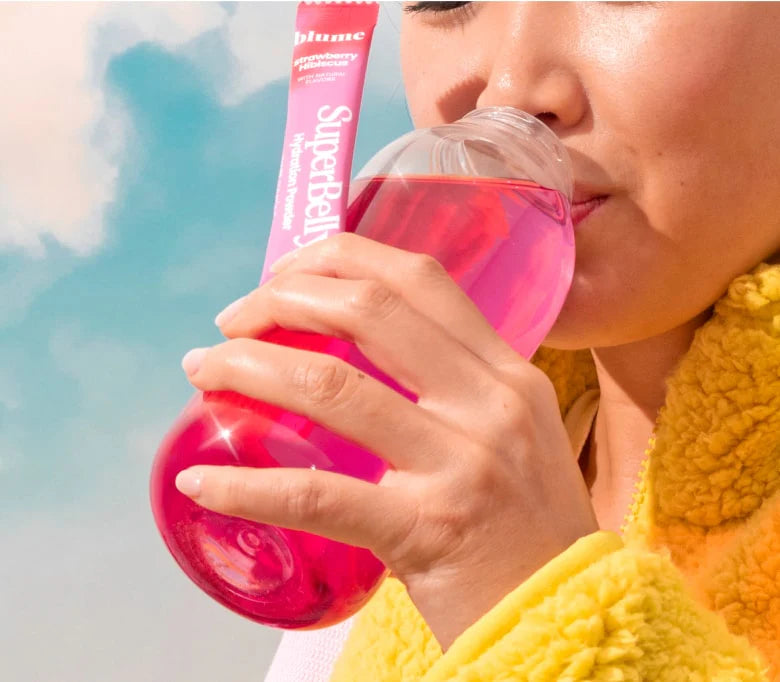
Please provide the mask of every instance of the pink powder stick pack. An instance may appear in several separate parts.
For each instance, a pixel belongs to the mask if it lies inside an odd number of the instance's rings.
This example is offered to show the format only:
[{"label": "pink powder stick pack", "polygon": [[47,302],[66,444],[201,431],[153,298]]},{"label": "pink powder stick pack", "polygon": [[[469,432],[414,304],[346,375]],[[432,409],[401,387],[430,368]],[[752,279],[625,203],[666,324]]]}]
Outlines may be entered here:
[{"label": "pink powder stick pack", "polygon": [[272,222],[261,283],[270,277],[269,267],[285,253],[320,240],[334,233],[344,231],[349,183],[359,113],[369,49],[378,13],[378,3],[333,3],[319,4],[301,3],[298,9],[284,144]]}]

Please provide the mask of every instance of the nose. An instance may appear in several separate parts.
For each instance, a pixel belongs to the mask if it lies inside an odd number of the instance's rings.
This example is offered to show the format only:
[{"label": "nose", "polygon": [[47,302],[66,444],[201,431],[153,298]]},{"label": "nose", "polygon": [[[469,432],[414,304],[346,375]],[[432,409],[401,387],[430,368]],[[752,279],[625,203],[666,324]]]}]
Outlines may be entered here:
[{"label": "nose", "polygon": [[569,3],[515,2],[501,4],[504,13],[496,23],[488,77],[477,101],[477,106],[513,106],[539,118],[559,135],[577,126],[587,115],[589,108],[587,94],[578,72],[576,56],[576,8]]}]

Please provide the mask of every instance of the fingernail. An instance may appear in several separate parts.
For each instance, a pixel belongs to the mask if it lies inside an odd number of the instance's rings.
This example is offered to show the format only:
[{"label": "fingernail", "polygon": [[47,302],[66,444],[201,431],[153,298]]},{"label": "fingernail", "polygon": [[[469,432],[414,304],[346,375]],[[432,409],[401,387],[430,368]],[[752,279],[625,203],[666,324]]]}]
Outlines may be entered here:
[{"label": "fingernail", "polygon": [[284,255],[274,262],[269,268],[270,271],[276,273],[283,269],[287,266],[297,257],[298,251],[294,250]]},{"label": "fingernail", "polygon": [[194,498],[198,497],[201,493],[202,473],[189,469],[179,472],[175,480],[175,484],[178,490],[189,497]]},{"label": "fingernail", "polygon": [[191,350],[183,356],[181,363],[183,369],[188,376],[195,374],[201,366],[207,350],[206,348],[197,348]]},{"label": "fingernail", "polygon": [[214,322],[216,326],[220,327],[225,324],[233,318],[241,307],[246,299],[246,295],[234,301],[224,308],[215,318]]}]

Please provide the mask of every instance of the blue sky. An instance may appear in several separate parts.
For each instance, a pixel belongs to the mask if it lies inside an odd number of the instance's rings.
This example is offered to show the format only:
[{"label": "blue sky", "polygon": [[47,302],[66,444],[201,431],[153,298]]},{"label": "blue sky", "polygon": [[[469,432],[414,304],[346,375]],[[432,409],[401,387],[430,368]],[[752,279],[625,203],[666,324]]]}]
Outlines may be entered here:
[{"label": "blue sky", "polygon": [[[178,364],[186,349],[219,341],[212,317],[226,304],[255,285],[260,275],[281,149],[294,4],[241,4],[0,7],[0,40],[21,58],[0,68],[0,219],[0,536],[0,603],[6,616],[0,623],[0,661],[8,682],[163,680],[261,679],[278,633],[239,619],[204,596],[178,571],[156,534],[147,502],[148,473],[156,445],[192,392]],[[398,6],[383,6],[369,69],[354,165],[355,171],[381,146],[410,129],[397,63]]]}]

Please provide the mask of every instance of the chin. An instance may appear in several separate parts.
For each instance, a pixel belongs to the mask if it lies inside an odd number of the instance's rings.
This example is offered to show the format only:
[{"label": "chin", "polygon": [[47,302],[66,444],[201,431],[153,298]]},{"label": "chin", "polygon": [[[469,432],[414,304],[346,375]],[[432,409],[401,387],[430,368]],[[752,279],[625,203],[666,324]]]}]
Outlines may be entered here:
[{"label": "chin", "polygon": [[579,321],[573,321],[569,324],[556,324],[544,340],[541,345],[552,349],[572,351],[599,348],[613,347],[627,344],[641,340],[650,336],[641,333],[633,334],[622,333],[624,330],[612,325],[594,326],[592,320],[583,320]]},{"label": "chin", "polygon": [[[635,301],[631,304],[622,287],[615,288],[609,286],[609,282],[600,281],[601,286],[595,286],[596,283],[576,276],[560,314],[542,344],[546,347],[561,350],[577,350],[624,345],[653,335],[659,332],[656,328],[649,329],[647,316],[636,317],[642,307],[639,301]],[[615,292],[611,297],[609,292]]]},{"label": "chin", "polygon": [[554,324],[542,343],[546,347],[561,350],[580,350],[594,347],[604,341],[604,330],[613,327],[600,320],[604,310],[604,304],[599,304],[598,288],[590,278],[584,277],[575,268],[574,279],[561,311]]},{"label": "chin", "polygon": [[554,328],[545,338],[542,342],[542,346],[558,350],[563,350],[572,351],[588,349],[602,345],[601,343],[593,343],[589,342],[591,336],[581,333],[571,333],[564,329]]},{"label": "chin", "polygon": [[593,328],[593,323],[581,318],[585,315],[564,315],[563,310],[553,327],[542,342],[543,346],[559,350],[578,350],[587,349],[603,345],[603,336],[598,328]]}]

